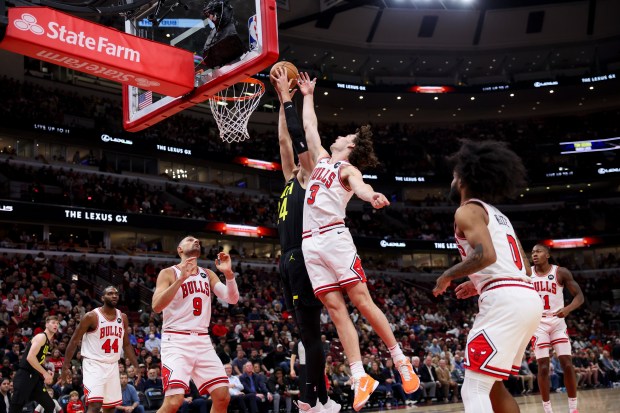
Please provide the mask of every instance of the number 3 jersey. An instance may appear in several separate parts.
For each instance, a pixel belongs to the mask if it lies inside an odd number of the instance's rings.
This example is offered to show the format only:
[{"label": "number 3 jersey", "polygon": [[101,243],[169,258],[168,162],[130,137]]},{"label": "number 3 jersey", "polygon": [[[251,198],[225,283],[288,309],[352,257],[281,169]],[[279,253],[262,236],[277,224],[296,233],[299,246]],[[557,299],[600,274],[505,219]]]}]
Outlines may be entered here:
[{"label": "number 3 jersey", "polygon": [[[189,276],[177,291],[172,300],[163,310],[163,332],[184,332],[207,333],[210,321],[211,313],[211,300],[210,279],[208,271],[202,267],[198,267],[198,273]],[[176,265],[170,268],[174,269],[175,279],[179,279],[181,272],[180,267]]]},{"label": "number 3 jersey", "polygon": [[105,316],[100,308],[96,308],[94,311],[98,318],[97,323],[97,329],[88,332],[82,337],[81,355],[88,359],[106,363],[116,363],[120,358],[125,332],[122,317],[120,310],[116,309],[116,315],[113,319],[109,319]]},{"label": "number 3 jersey", "polygon": [[[514,229],[508,218],[493,206],[477,199],[471,199],[462,204],[473,203],[478,204],[484,208],[488,216],[488,228],[497,257],[496,262],[477,272],[469,276],[480,295],[482,290],[489,282],[507,278],[515,278],[529,282],[518,245]],[[474,251],[466,239],[455,233],[455,237],[457,242],[459,252],[464,259]]]},{"label": "number 3 jersey", "polygon": [[321,229],[336,223],[343,223],[346,215],[346,207],[353,195],[353,191],[343,183],[340,176],[342,168],[350,164],[344,161],[339,161],[334,164],[330,163],[331,158],[323,158],[318,161],[311,175],[306,188],[306,199],[304,204],[303,219],[303,228],[305,232],[315,229]]}]

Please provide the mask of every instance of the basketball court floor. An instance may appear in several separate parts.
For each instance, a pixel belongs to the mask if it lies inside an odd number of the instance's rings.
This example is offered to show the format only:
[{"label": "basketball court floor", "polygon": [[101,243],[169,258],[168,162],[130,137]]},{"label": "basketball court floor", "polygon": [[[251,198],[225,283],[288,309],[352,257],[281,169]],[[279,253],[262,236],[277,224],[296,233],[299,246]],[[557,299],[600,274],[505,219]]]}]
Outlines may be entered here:
[{"label": "basketball court floor", "polygon": [[[579,410],[583,413],[605,413],[620,412],[620,388],[613,389],[600,389],[581,391],[578,392],[579,404]],[[420,413],[439,413],[464,412],[463,403],[452,403],[450,404],[440,404],[429,406],[422,406],[396,410]],[[543,413],[541,402],[540,395],[529,395],[516,398],[522,413]],[[568,410],[567,397],[565,393],[552,393],[551,398],[555,413],[566,413]]]}]

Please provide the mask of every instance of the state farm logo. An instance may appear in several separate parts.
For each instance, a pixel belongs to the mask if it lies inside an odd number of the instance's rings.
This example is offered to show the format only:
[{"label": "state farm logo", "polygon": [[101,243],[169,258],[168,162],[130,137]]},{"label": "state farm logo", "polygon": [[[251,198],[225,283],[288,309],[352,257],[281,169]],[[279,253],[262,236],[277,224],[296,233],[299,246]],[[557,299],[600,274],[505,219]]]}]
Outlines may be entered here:
[{"label": "state farm logo", "polygon": [[160,86],[160,83],[156,81],[151,81],[151,80],[139,77],[140,78],[135,78],[135,81],[138,87],[144,88]]},{"label": "state farm logo", "polygon": [[30,31],[36,35],[41,35],[45,33],[43,27],[37,24],[37,19],[32,15],[28,13],[22,13],[21,18],[14,21],[14,26],[18,29],[24,31]]}]

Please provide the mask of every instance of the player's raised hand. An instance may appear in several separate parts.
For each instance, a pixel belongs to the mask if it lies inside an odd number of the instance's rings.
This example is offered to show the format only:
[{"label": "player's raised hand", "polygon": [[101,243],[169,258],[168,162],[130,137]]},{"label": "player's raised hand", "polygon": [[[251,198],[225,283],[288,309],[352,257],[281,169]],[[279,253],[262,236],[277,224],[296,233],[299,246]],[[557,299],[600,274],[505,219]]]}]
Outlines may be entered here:
[{"label": "player's raised hand", "polygon": [[279,67],[271,77],[272,83],[275,88],[281,103],[291,100],[294,93],[294,89],[292,94],[291,91],[294,79],[288,79],[288,74],[287,70],[283,67]]},{"label": "player's raised hand", "polygon": [[380,193],[374,193],[372,197],[371,205],[376,209],[380,209],[386,206],[390,206],[390,203],[384,195]]},{"label": "player's raised hand", "polygon": [[300,72],[299,77],[297,81],[300,90],[303,96],[310,95],[314,93],[316,82],[317,78],[311,79],[307,72]]},{"label": "player's raised hand", "polygon": [[197,258],[195,257],[190,257],[192,258],[188,258],[180,265],[181,273],[179,279],[182,281],[186,280],[190,276],[197,273]]},{"label": "player's raised hand", "polygon": [[221,272],[225,274],[225,275],[231,273],[232,271],[232,261],[230,255],[226,253],[222,252],[220,252],[217,257],[215,261],[216,268]]},{"label": "player's raised hand", "polygon": [[455,288],[456,296],[459,299],[466,299],[471,297],[477,295],[477,291],[474,285],[471,281],[467,281],[465,282],[460,284]]}]

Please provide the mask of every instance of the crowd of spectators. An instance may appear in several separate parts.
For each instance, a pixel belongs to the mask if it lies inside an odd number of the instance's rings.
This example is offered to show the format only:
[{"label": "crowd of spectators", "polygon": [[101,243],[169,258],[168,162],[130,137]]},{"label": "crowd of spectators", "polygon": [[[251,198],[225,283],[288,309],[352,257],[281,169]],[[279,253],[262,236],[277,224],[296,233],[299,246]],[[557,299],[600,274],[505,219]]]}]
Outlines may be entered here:
[{"label": "crowd of spectators", "polygon": [[[85,277],[77,284],[64,274],[98,274],[102,271],[113,274],[122,296],[121,304],[130,317],[129,337],[138,357],[143,378],[138,380],[133,367],[123,364],[121,380],[128,400],[126,406],[141,405],[154,406],[157,398],[154,389],[161,389],[160,352],[161,315],[150,312],[150,308],[139,301],[137,290],[140,285],[152,289],[158,271],[173,262],[160,264],[138,259],[119,262],[113,257],[93,262],[86,256],[76,261],[60,255],[4,254],[0,257],[0,352],[3,357],[0,373],[10,379],[27,341],[42,330],[41,321],[48,315],[58,315],[60,328],[46,367],[58,373],[68,341],[82,316],[97,305],[96,297],[100,291]],[[351,309],[351,317],[358,331],[365,367],[382,383],[371,402],[381,408],[404,404],[457,401],[463,377],[462,363],[465,340],[476,311],[476,300],[458,300],[450,293],[436,300],[430,293],[431,283],[371,274],[368,285],[377,305],[383,309],[406,355],[410,356],[423,384],[421,389],[412,396],[404,395],[389,359],[389,352],[367,322],[355,309]],[[282,408],[289,413],[298,391],[296,376],[297,366],[290,362],[299,335],[289,312],[284,307],[276,267],[250,266],[238,262],[235,267],[241,298],[238,305],[230,306],[218,300],[213,303],[211,334],[217,352],[231,376],[233,407],[242,412],[255,413]],[[579,383],[582,388],[608,386],[619,380],[620,339],[609,323],[620,316],[620,303],[614,303],[611,291],[620,287],[620,279],[611,275],[586,278],[577,274],[576,279],[582,287],[587,298],[587,305],[571,314],[567,321],[574,348]],[[326,372],[332,398],[350,407],[350,373],[343,357],[342,346],[326,312],[321,315],[324,349],[327,355]],[[527,352],[520,373],[506,384],[514,394],[536,391],[536,364],[532,354]],[[79,352],[72,364],[73,375],[70,383],[58,376],[53,388],[55,398],[64,396],[62,405],[69,403],[71,391],[83,396]],[[188,409],[208,409],[209,401],[190,391],[187,395]],[[562,389],[561,370],[556,367],[552,380],[553,389]],[[248,387],[250,373],[260,377],[254,393]],[[129,385],[142,397],[136,401]]]}]

